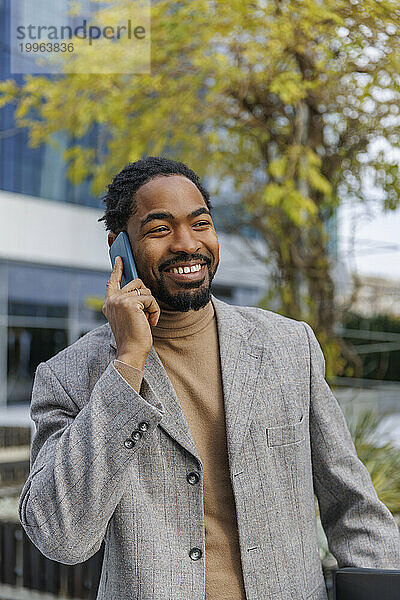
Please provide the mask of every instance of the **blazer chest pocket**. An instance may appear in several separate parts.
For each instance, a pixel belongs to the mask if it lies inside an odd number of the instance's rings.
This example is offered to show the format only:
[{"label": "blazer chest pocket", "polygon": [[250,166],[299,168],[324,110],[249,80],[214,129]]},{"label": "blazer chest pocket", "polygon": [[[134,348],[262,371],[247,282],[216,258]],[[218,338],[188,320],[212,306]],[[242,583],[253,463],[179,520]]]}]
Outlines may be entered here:
[{"label": "blazer chest pocket", "polygon": [[306,421],[303,414],[300,420],[293,424],[266,428],[266,435],[267,445],[270,447],[288,445],[303,441],[305,439],[306,427]]}]

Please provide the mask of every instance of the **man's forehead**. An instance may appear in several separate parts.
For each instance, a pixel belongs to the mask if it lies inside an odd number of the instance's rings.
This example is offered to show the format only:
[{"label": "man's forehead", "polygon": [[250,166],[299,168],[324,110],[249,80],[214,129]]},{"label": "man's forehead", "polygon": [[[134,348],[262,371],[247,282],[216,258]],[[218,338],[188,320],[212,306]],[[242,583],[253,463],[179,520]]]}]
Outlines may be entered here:
[{"label": "man's forehead", "polygon": [[178,197],[182,194],[203,198],[202,194],[194,183],[189,179],[181,175],[157,175],[157,176],[148,181],[138,189],[135,195],[137,200],[148,202],[158,199],[161,197],[168,197],[173,196]]}]

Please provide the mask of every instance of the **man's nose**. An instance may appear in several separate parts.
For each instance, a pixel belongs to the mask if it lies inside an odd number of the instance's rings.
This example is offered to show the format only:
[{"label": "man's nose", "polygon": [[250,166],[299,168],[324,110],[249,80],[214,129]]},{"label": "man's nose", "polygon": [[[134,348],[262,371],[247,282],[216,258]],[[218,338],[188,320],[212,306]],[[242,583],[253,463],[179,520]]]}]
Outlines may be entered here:
[{"label": "man's nose", "polygon": [[172,252],[185,252],[188,254],[192,254],[198,250],[202,246],[196,235],[190,228],[178,228],[171,239],[170,250]]}]

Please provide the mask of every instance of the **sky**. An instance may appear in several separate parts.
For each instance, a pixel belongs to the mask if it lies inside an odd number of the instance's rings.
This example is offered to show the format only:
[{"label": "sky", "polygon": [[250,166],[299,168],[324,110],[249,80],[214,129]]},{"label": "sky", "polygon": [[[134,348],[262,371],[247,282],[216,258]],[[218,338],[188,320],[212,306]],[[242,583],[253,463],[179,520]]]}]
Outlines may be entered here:
[{"label": "sky", "polygon": [[[338,217],[338,233],[339,251],[349,269],[361,274],[379,276],[398,280],[400,285],[400,209],[384,213],[377,206],[367,212],[365,208],[358,208],[346,206],[340,209]],[[355,242],[353,247],[351,241],[353,237]]]},{"label": "sky", "polygon": [[[355,271],[360,274],[384,277],[393,280],[398,280],[400,287],[400,208],[394,211],[382,211],[383,194],[365,179],[363,186],[365,205],[359,206],[350,203],[341,205],[338,215],[338,241],[339,253],[350,271]],[[375,158],[379,152],[383,152],[388,162],[400,165],[400,150],[392,147],[386,139],[380,138],[371,143],[368,152],[368,156]]]}]

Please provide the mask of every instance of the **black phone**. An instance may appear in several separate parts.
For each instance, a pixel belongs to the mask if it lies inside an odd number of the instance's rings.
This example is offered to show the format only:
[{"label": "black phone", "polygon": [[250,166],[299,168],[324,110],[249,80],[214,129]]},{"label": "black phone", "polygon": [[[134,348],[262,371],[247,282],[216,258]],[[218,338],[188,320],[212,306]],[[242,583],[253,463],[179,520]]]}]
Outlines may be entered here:
[{"label": "black phone", "polygon": [[126,231],[122,231],[116,238],[110,247],[109,252],[112,268],[114,268],[116,257],[121,256],[123,263],[123,273],[121,281],[121,288],[134,279],[138,278],[136,266],[134,260],[128,235]]}]

